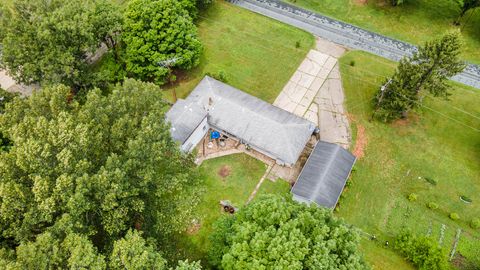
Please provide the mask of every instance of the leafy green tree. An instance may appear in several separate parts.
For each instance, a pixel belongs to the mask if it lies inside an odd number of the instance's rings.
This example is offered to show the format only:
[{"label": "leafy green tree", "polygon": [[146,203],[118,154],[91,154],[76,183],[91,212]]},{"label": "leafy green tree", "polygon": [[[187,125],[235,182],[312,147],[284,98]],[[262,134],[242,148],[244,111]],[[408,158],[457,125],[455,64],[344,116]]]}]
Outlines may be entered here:
[{"label": "leafy green tree", "polygon": [[49,1],[41,0],[14,0],[11,5],[5,5],[0,12],[2,14],[0,21],[0,41],[3,47],[0,56],[0,62],[2,66],[7,68],[17,82],[28,84],[38,83],[43,84],[63,83],[76,89],[88,87],[94,77],[89,68],[88,56],[94,54],[102,42],[113,47],[116,33],[120,29],[121,17],[118,8],[106,0],[53,0]]},{"label": "leafy green tree", "polygon": [[203,47],[197,37],[197,30],[187,9],[185,8],[184,1],[162,0],[134,0],[129,3],[126,13],[123,36],[123,40],[126,46],[125,57],[127,71],[133,76],[146,81],[150,81],[159,84],[165,83],[167,79],[170,79],[171,68],[190,69],[198,65],[200,56]]},{"label": "leafy green tree", "polygon": [[399,251],[420,270],[440,270],[449,269],[447,259],[445,253],[435,240],[425,236],[418,236],[406,231],[402,231],[397,237],[395,241],[395,248]]},{"label": "leafy green tree", "polygon": [[357,249],[359,241],[359,235],[348,225],[334,217],[329,210],[295,202],[290,198],[268,195],[260,198],[242,209],[234,216],[227,217],[216,224],[212,239],[213,248],[210,253],[211,263],[216,266],[225,269],[360,269],[368,269]]},{"label": "leafy green tree", "polygon": [[455,24],[460,24],[460,21],[466,13],[470,10],[475,8],[480,7],[480,0],[455,0],[455,2],[459,5],[460,9],[460,13],[456,20],[455,19]]},{"label": "leafy green tree", "polygon": [[3,259],[3,269],[68,269],[105,269],[105,264],[104,257],[100,254],[87,237],[75,234],[69,234],[61,241],[51,233],[46,232],[37,236],[34,242],[25,242],[18,246],[16,251],[16,255],[7,257],[0,254],[0,267]]},{"label": "leafy green tree", "polygon": [[188,260],[184,261],[179,261],[177,267],[176,266],[175,270],[201,270],[202,268],[200,264],[200,262],[188,262]]},{"label": "leafy green tree", "polygon": [[437,40],[428,42],[417,51],[413,56],[403,58],[400,62],[392,78],[386,81],[375,96],[375,109],[373,116],[381,119],[385,121],[389,121],[404,117],[412,109],[421,105],[423,98],[427,93],[437,97],[449,98],[449,92],[448,79],[460,72],[465,68],[465,64],[459,59],[461,45],[459,37],[457,33],[450,33]]},{"label": "leafy green tree", "polygon": [[[0,88],[0,114],[3,114],[6,104],[10,103],[14,98],[18,96],[18,94],[11,93],[4,90]],[[5,137],[1,130],[1,126],[0,129],[0,152],[8,149],[11,147],[12,143],[7,137]]]},{"label": "leafy green tree", "polygon": [[166,261],[157,250],[153,244],[148,244],[138,231],[129,231],[124,238],[115,242],[112,254],[111,253],[109,265],[111,269],[127,269],[131,270],[152,269],[165,269]]},{"label": "leafy green tree", "polygon": [[133,228],[143,231],[146,237],[152,237],[161,241],[175,232],[183,231],[197,202],[200,182],[192,156],[181,153],[171,137],[167,123],[163,120],[166,107],[157,86],[126,79],[123,85],[117,86],[109,96],[103,96],[98,89],[89,92],[83,105],[72,99],[69,88],[64,86],[49,87],[35,93],[28,99],[15,99],[0,118],[0,125],[15,146],[8,151],[0,153],[0,243],[12,249],[24,242],[28,241],[47,231],[70,232],[88,236],[99,250],[106,250]]}]

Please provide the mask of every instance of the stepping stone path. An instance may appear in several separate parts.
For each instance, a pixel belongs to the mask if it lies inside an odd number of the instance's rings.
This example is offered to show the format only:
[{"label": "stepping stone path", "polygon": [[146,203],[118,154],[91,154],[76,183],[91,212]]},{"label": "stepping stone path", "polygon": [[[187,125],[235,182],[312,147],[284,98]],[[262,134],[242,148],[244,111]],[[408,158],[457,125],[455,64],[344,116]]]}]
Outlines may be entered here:
[{"label": "stepping stone path", "polygon": [[298,68],[272,105],[274,105],[313,122],[320,128],[320,140],[338,144],[348,149],[351,139],[348,120],[343,105],[344,97],[337,57],[341,56],[345,50],[338,46],[318,38],[317,43],[317,49],[310,51],[305,59]]}]

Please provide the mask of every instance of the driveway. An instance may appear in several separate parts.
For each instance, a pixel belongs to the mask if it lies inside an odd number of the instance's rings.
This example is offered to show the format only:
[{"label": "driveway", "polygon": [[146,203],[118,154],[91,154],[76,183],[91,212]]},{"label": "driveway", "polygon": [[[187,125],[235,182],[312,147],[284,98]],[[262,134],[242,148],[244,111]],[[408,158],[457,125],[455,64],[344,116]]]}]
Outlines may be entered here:
[{"label": "driveway", "polygon": [[320,140],[338,144],[348,149],[351,139],[348,120],[343,106],[344,100],[344,96],[338,64],[338,58],[345,52],[344,48],[330,42],[317,38],[317,45],[315,50],[310,50],[307,56],[292,76],[287,84],[274,102],[273,105],[289,111],[314,123],[320,128]]},{"label": "driveway", "polygon": [[[391,60],[398,61],[404,56],[410,55],[418,49],[413,45],[383,36],[343,22],[324,16],[278,0],[229,0],[234,4],[249,10],[280,21],[304,30],[317,36],[341,45],[348,48],[365,51]],[[463,72],[451,78],[453,80],[480,89],[480,66],[469,64]]]}]

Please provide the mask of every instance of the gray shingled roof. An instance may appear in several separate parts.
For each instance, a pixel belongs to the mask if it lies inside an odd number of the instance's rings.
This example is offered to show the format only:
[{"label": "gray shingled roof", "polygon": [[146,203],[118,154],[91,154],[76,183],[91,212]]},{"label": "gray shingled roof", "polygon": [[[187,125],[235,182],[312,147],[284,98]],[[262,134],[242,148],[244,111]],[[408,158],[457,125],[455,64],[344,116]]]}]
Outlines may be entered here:
[{"label": "gray shingled roof", "polygon": [[315,147],[307,161],[292,190],[293,196],[295,200],[308,203],[314,202],[319,205],[329,208],[334,208],[342,192],[356,159],[350,152],[335,144],[319,141]]},{"label": "gray shingled roof", "polygon": [[171,127],[170,131],[174,140],[179,142],[183,144],[189,137],[195,129],[207,115],[207,112],[201,107],[194,103],[179,99],[166,114],[167,120],[171,123]]},{"label": "gray shingled roof", "polygon": [[[208,113],[208,122],[212,126],[225,131],[243,140],[243,141],[268,153],[272,156],[288,164],[294,164],[297,160],[316,127],[314,123],[304,119],[241,91],[233,87],[207,76],[198,85],[183,103],[201,108]],[[172,119],[172,126],[179,126],[178,120]],[[175,108],[175,110],[181,110],[181,108]],[[186,125],[193,125],[191,122]]]}]

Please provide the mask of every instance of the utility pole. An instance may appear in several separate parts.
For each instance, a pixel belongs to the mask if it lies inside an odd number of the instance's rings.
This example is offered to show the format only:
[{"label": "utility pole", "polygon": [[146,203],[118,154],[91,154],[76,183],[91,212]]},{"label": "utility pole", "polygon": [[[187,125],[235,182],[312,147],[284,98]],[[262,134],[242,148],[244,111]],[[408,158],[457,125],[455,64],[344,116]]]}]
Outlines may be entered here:
[{"label": "utility pole", "polygon": [[[169,69],[169,71],[171,71],[171,67],[181,59],[181,58],[176,56],[165,60],[158,61],[157,64],[162,67]],[[172,88],[172,93],[174,101],[175,102],[177,101],[177,97],[175,87]]]},{"label": "utility pole", "polygon": [[392,80],[391,77],[385,84],[381,86],[381,92],[379,100],[375,109],[371,116],[370,121],[372,121],[375,115],[378,110],[379,106],[382,102],[384,97],[385,92],[388,86],[391,84]]}]

